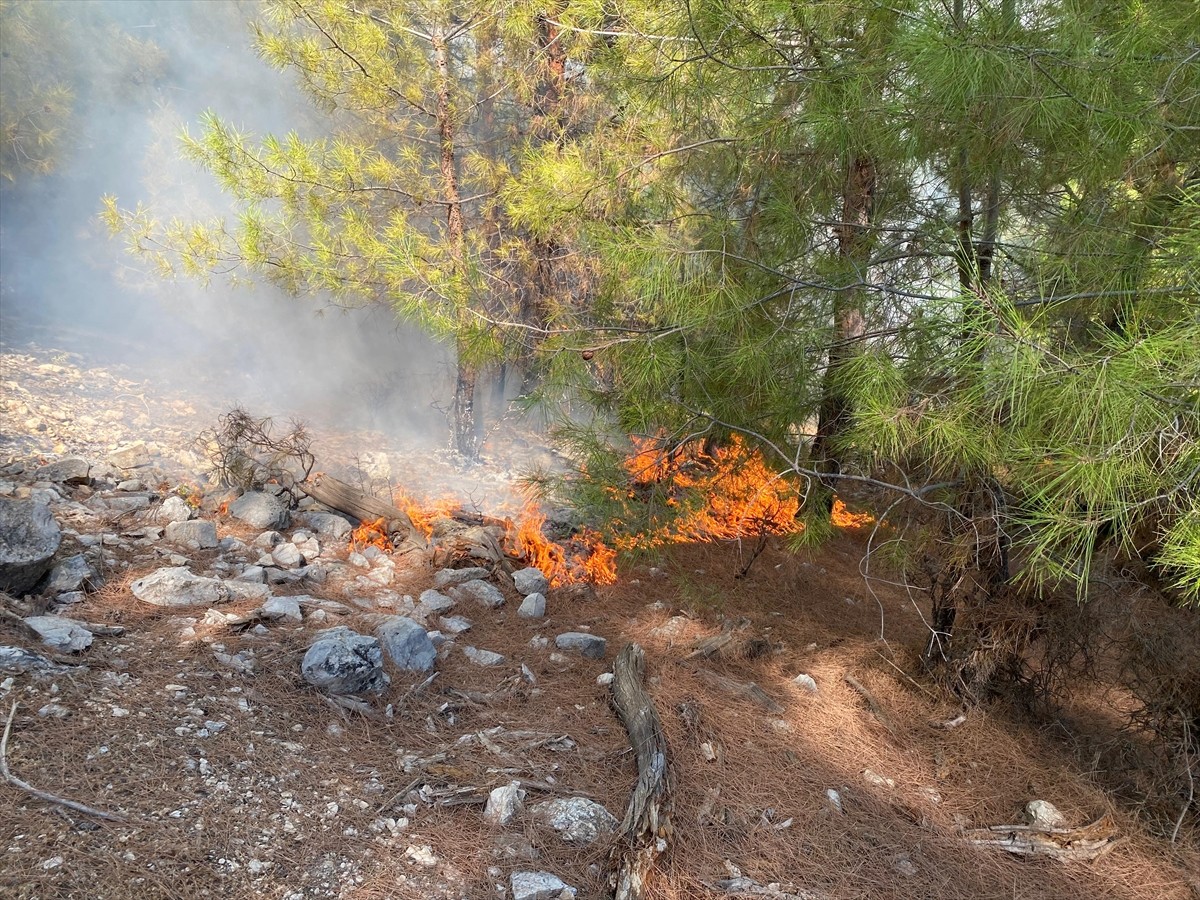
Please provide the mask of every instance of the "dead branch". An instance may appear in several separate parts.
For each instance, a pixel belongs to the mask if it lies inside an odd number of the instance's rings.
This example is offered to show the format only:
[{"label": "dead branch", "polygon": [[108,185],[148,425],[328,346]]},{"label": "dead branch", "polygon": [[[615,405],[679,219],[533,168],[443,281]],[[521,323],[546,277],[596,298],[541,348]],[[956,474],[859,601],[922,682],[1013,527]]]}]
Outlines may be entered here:
[{"label": "dead branch", "polygon": [[852,675],[846,674],[844,678],[845,683],[862,696],[866,703],[871,713],[885,728],[894,738],[899,739],[898,732],[891,718],[884,710],[872,693]]},{"label": "dead branch", "polygon": [[996,847],[1017,855],[1034,855],[1047,856],[1061,860],[1092,861],[1107,853],[1120,842],[1115,824],[1110,816],[1106,814],[1091,824],[1080,828],[1049,828],[1032,825],[1001,825],[964,831],[967,840],[976,845]]},{"label": "dead branch", "polygon": [[744,682],[703,669],[693,670],[703,678],[724,691],[751,701],[762,707],[770,712],[778,714],[784,712],[784,707],[769,696],[754,682]]},{"label": "dead branch", "polygon": [[630,798],[620,830],[626,840],[614,850],[615,876],[615,900],[638,900],[643,896],[656,859],[667,850],[672,833],[669,770],[661,721],[643,684],[645,673],[644,651],[635,642],[622,649],[614,664],[613,704],[628,733],[637,759],[638,779]]},{"label": "dead branch", "polygon": [[123,816],[94,808],[38,789],[12,774],[7,763],[7,747],[13,722],[18,704],[14,701],[5,725],[3,736],[0,740],[0,774],[6,782],[39,799],[82,813],[115,822],[124,822],[128,820]]}]

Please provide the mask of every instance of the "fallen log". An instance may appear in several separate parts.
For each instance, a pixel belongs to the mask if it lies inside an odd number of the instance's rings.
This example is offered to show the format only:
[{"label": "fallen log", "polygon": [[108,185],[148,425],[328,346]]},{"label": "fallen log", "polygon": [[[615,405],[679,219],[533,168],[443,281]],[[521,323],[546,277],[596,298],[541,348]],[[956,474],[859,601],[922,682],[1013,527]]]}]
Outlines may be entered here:
[{"label": "fallen log", "polygon": [[615,900],[640,900],[645,894],[647,883],[658,857],[667,850],[672,834],[670,784],[665,740],[660,719],[643,684],[645,673],[644,651],[635,642],[622,649],[614,664],[613,704],[628,733],[637,760],[638,778],[620,827],[623,839],[613,851],[614,876],[611,885]]},{"label": "fallen log", "polygon": [[323,473],[316,473],[297,485],[305,494],[330,508],[352,516],[362,522],[374,522],[383,518],[389,535],[400,535],[402,539],[424,549],[428,545],[425,537],[414,525],[407,513],[387,502],[366,494],[346,482]]}]

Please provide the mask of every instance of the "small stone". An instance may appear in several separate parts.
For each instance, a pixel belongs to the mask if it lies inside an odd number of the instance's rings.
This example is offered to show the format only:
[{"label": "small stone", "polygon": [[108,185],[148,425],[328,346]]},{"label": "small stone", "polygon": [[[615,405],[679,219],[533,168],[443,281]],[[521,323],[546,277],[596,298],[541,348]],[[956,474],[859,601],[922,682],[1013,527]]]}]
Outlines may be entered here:
[{"label": "small stone", "polygon": [[597,684],[601,686],[607,686],[612,684],[615,679],[613,672],[606,672],[599,675],[596,680]]},{"label": "small stone", "polygon": [[269,551],[284,542],[285,538],[279,531],[273,530],[268,530],[261,533],[252,541],[252,545],[263,549]]},{"label": "small stone", "polygon": [[863,780],[867,783],[877,787],[886,787],[890,789],[895,787],[895,782],[892,778],[879,775],[868,768],[863,771],[862,776]]},{"label": "small stone", "polygon": [[464,655],[468,657],[474,663],[481,666],[493,666],[501,664],[505,661],[505,657],[502,655],[489,650],[479,649],[472,646],[468,646],[463,649]]},{"label": "small stone", "polygon": [[388,658],[399,668],[411,671],[427,671],[433,668],[437,656],[436,649],[424,627],[414,620],[400,616],[392,616],[384,620],[375,630],[375,634]]},{"label": "small stone", "polygon": [[300,551],[294,543],[286,542],[278,545],[271,552],[271,556],[276,565],[286,569],[291,569],[303,564],[304,560]]},{"label": "small stone", "polygon": [[328,539],[341,540],[348,538],[353,528],[350,522],[345,518],[336,514],[317,511],[308,511],[299,514],[298,518],[304,524],[315,531],[319,535]]},{"label": "small stone", "polygon": [[436,590],[430,589],[422,592],[419,597],[419,604],[426,614],[439,614],[447,611],[454,607],[456,601]]},{"label": "small stone", "polygon": [[513,900],[574,900],[577,891],[550,872],[513,872],[510,878]]},{"label": "small stone", "polygon": [[217,579],[198,576],[183,566],[160,569],[143,578],[133,581],[129,588],[137,599],[153,605],[167,607],[180,607],[218,604],[230,598],[228,592],[222,589],[222,583]]},{"label": "small stone", "polygon": [[1026,812],[1030,823],[1033,827],[1047,830],[1068,828],[1069,824],[1065,816],[1052,803],[1042,800],[1033,800],[1026,805]]},{"label": "small stone", "polygon": [[548,580],[541,570],[535,567],[529,567],[512,573],[513,582],[518,592],[524,596],[530,595],[535,593],[545,595],[549,590],[550,585]]},{"label": "small stone", "polygon": [[817,694],[819,691],[817,684],[811,675],[803,673],[798,675],[793,679],[793,683],[800,687],[805,691],[811,694]]},{"label": "small stone", "polygon": [[290,513],[286,505],[276,497],[264,492],[252,491],[244,494],[229,504],[227,513],[253,527],[263,529],[282,529],[287,527],[290,521]]},{"label": "small stone", "polygon": [[208,549],[215,548],[218,542],[215,525],[211,522],[204,520],[175,521],[167,525],[165,531],[166,539],[179,545],[197,549]]},{"label": "small stone", "polygon": [[563,650],[575,650],[588,658],[599,659],[605,656],[607,643],[604,638],[587,633],[577,632],[568,632],[556,636],[555,643],[557,648]]},{"label": "small stone", "polygon": [[52,615],[26,617],[23,622],[38,634],[44,644],[66,653],[74,653],[85,649],[92,644],[93,634],[74,620]]},{"label": "small stone", "polygon": [[299,602],[291,597],[273,597],[266,600],[260,610],[260,616],[271,620],[282,619],[297,623],[301,622],[303,617]]},{"label": "small stone", "polygon": [[896,855],[892,859],[892,867],[898,873],[907,877],[913,877],[918,874],[918,870],[907,853],[901,853]]},{"label": "small stone", "polygon": [[489,793],[489,797],[484,810],[484,819],[489,823],[502,826],[510,824],[522,810],[522,802],[525,796],[525,791],[520,788],[520,782],[514,781],[506,785],[495,788]]},{"label": "small stone", "polygon": [[87,460],[75,456],[42,466],[35,470],[34,476],[37,481],[44,481],[65,484],[82,485],[91,483],[90,473],[91,465]]},{"label": "small stone", "polygon": [[103,582],[92,567],[82,555],[74,555],[55,564],[51,570],[46,592],[53,595],[77,591],[84,587],[95,589],[101,586]]},{"label": "small stone", "polygon": [[193,510],[183,498],[173,494],[166,498],[154,513],[154,521],[164,525],[187,521],[193,516]]},{"label": "small stone", "polygon": [[441,629],[450,634],[459,634],[468,630],[472,627],[472,623],[467,619],[461,616],[452,616],[450,617],[439,617],[438,622]]},{"label": "small stone", "polygon": [[844,813],[841,796],[837,790],[831,788],[826,790],[825,794],[831,806],[839,813]]},{"label": "small stone", "polygon": [[534,819],[554,829],[566,842],[578,844],[590,844],[614,832],[618,825],[617,821],[605,807],[587,798],[572,797],[552,800],[539,803],[530,810]]},{"label": "small stone", "polygon": [[501,591],[494,585],[483,580],[475,579],[463,583],[459,585],[448,588],[448,592],[454,599],[462,601],[473,600],[488,608],[496,609],[504,605],[505,599]]},{"label": "small stone", "polygon": [[488,578],[489,570],[479,567],[473,567],[462,569],[442,569],[434,575],[434,588],[443,589],[453,585],[458,585],[468,581]]},{"label": "small stone", "polygon": [[146,443],[139,441],[134,443],[122,446],[106,455],[106,461],[117,468],[127,470],[150,465],[150,455]]},{"label": "small stone", "polygon": [[422,866],[429,867],[436,866],[439,862],[438,858],[434,853],[431,846],[426,845],[421,847],[413,846],[406,847],[405,857]]},{"label": "small stone", "polygon": [[525,618],[540,618],[544,617],[546,608],[546,598],[541,592],[534,592],[527,595],[521,604],[518,610],[518,616]]},{"label": "small stone", "polygon": [[38,710],[39,717],[48,718],[64,718],[70,715],[70,711],[66,708],[54,702],[45,705]]}]

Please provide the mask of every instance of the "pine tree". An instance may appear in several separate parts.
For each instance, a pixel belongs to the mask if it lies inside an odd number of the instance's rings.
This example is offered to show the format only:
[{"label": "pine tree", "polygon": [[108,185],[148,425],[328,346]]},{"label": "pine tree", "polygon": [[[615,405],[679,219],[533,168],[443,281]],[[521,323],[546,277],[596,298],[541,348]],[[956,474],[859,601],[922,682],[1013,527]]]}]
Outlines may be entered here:
[{"label": "pine tree", "polygon": [[[991,641],[989,611],[1005,596],[1036,605],[1060,596],[1084,596],[1101,557],[1137,556],[1185,599],[1199,600],[1200,373],[1196,199],[1200,181],[1199,9],[1173,0],[1138,4],[955,3],[843,4],[710,2],[641,4],[602,29],[615,41],[605,77],[619,109],[637,112],[559,154],[580,160],[578,189],[560,197],[531,193],[525,218],[587,217],[577,228],[605,274],[604,291],[577,319],[578,333],[559,345],[594,348],[588,361],[562,354],[607,413],[601,433],[577,437],[598,454],[624,433],[665,434],[668,443],[737,432],[750,437],[816,500],[855,483],[885,490],[880,511],[912,539],[908,572],[933,594],[939,611],[928,658],[952,656],[976,693],[1003,672],[1002,661],[977,655]],[[592,483],[622,474],[597,454],[586,468]],[[817,535],[825,504],[809,502],[809,535]]]},{"label": "pine tree", "polygon": [[106,216],[114,230],[124,231],[135,249],[152,255],[165,273],[208,277],[220,270],[248,271],[297,292],[327,291],[346,304],[386,302],[404,319],[417,322],[456,346],[457,373],[451,421],[454,447],[465,459],[477,458],[482,432],[475,393],[481,367],[490,360],[530,356],[528,346],[495,329],[496,322],[523,323],[546,299],[531,303],[526,285],[530,269],[548,292],[554,244],[535,245],[509,228],[500,197],[521,161],[522,136],[539,130],[543,142],[551,126],[529,126],[529,104],[556,107],[544,116],[562,115],[560,74],[566,47],[539,34],[540,3],[495,8],[494,4],[444,0],[317,3],[309,0],[277,0],[266,5],[267,19],[256,31],[256,47],[274,66],[297,72],[310,96],[329,114],[332,136],[308,140],[294,133],[256,139],[209,113],[198,134],[185,136],[185,153],[215,175],[242,208],[237,223],[162,221],[149,210],[121,210],[114,198],[106,198]]}]

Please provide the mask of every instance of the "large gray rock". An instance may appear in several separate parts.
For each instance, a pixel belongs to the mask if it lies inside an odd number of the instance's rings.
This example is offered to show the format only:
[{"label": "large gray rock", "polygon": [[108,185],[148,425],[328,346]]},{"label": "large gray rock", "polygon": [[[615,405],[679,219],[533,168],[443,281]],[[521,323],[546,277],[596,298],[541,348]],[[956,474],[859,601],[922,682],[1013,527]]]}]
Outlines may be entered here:
[{"label": "large gray rock", "polygon": [[91,463],[81,458],[67,458],[39,467],[34,473],[36,480],[67,484],[88,484],[90,480]]},{"label": "large gray rock", "polygon": [[437,572],[434,577],[434,587],[439,590],[454,585],[458,585],[468,581],[486,578],[490,574],[487,569],[479,567],[472,567],[463,569],[444,569]]},{"label": "large gray rock", "polygon": [[523,596],[538,593],[544,595],[549,591],[549,582],[545,575],[537,567],[530,567],[513,572],[512,578],[517,591]]},{"label": "large gray rock", "polygon": [[400,616],[393,616],[388,618],[376,628],[375,634],[389,659],[401,669],[415,671],[427,671],[433,668],[437,655],[435,647],[424,627],[414,620]]},{"label": "large gray rock", "polygon": [[606,651],[606,639],[588,633],[576,632],[568,632],[556,636],[555,643],[557,648],[563,650],[575,650],[585,657],[597,659],[604,658]]},{"label": "large gray rock", "polygon": [[61,542],[61,532],[47,505],[28,500],[18,500],[0,496],[0,590],[13,594],[21,594],[33,588],[50,567],[53,557]]},{"label": "large gray rock", "polygon": [[287,527],[290,521],[290,513],[285,503],[275,496],[264,492],[253,491],[246,493],[229,504],[228,510],[229,514],[253,527],[263,529],[282,529]]},{"label": "large gray rock", "polygon": [[102,584],[102,580],[84,557],[78,554],[61,560],[52,567],[45,591],[51,595],[55,595],[77,591],[84,587],[97,590]]},{"label": "large gray rock", "polygon": [[185,565],[160,569],[143,578],[134,581],[130,586],[131,591],[137,599],[152,605],[167,607],[186,607],[218,604],[232,600],[266,600],[271,594],[265,585],[246,582],[224,582],[218,579],[195,575]]},{"label": "large gray rock", "polygon": [[217,547],[218,541],[215,525],[209,521],[198,519],[196,520],[174,521],[167,525],[165,529],[165,536],[167,540],[179,545],[196,549],[209,549]]},{"label": "large gray rock", "polygon": [[460,601],[473,600],[488,608],[498,608],[504,605],[505,601],[503,593],[494,585],[483,580],[475,579],[447,589],[447,593],[453,598]]},{"label": "large gray rock", "polygon": [[38,633],[43,643],[60,651],[70,653],[86,649],[91,645],[93,638],[92,633],[75,621],[52,615],[25,617],[24,623]]},{"label": "large gray rock", "polygon": [[590,844],[613,833],[618,825],[617,820],[600,804],[587,798],[572,797],[551,800],[537,804],[530,811],[535,820],[554,829],[564,841],[577,844]]},{"label": "large gray rock", "polygon": [[510,877],[513,900],[575,900],[576,890],[551,873],[541,871],[539,872],[513,872]]},{"label": "large gray rock", "polygon": [[337,514],[317,511],[306,511],[298,515],[300,521],[323,537],[340,540],[348,537],[353,527],[347,519]]},{"label": "large gray rock", "polygon": [[302,661],[302,675],[307,682],[328,693],[341,695],[375,693],[382,691],[391,681],[382,668],[382,649],[378,639],[357,633],[342,625],[318,633],[314,642],[309,648]]}]

